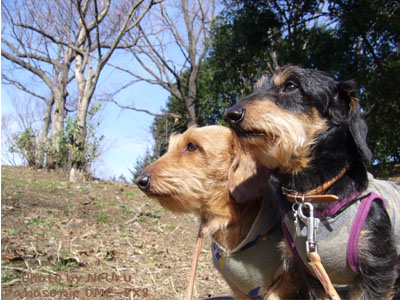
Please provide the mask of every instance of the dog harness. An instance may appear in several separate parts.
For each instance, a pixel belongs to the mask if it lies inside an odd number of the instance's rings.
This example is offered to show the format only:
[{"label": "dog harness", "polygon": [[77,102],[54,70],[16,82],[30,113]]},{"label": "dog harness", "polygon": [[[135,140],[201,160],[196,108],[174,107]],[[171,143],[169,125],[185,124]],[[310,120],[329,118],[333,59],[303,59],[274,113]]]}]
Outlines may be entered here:
[{"label": "dog harness", "polygon": [[[335,284],[349,284],[354,280],[358,272],[358,246],[363,227],[373,201],[380,201],[385,208],[391,221],[394,239],[398,255],[400,255],[400,187],[390,181],[378,180],[368,173],[368,187],[364,192],[355,194],[348,197],[339,202],[330,205],[323,209],[319,209],[315,206],[314,216],[318,217],[320,221],[319,228],[317,233],[318,247],[318,252],[325,268],[331,280]],[[311,267],[306,264],[307,256],[305,245],[307,238],[307,227],[301,222],[296,222],[296,218],[291,214],[286,213],[282,220],[282,227],[283,233],[296,260],[309,274],[313,274]]]},{"label": "dog harness", "polygon": [[262,299],[267,292],[268,288],[272,285],[275,279],[274,275],[282,265],[281,256],[278,245],[282,238],[282,233],[279,224],[279,220],[280,216],[279,211],[273,203],[277,203],[277,198],[273,202],[269,194],[267,199],[263,199],[260,209],[254,222],[249,232],[245,238],[236,248],[231,251],[227,251],[216,242],[213,239],[211,245],[213,263],[216,269],[228,280],[247,296],[252,299]]}]

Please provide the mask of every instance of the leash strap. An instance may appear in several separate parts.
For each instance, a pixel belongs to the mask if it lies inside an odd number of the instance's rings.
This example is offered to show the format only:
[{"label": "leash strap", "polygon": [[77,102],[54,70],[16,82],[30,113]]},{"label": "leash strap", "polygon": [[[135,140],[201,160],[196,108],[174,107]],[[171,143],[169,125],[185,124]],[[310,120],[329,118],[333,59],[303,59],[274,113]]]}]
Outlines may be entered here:
[{"label": "leash strap", "polygon": [[[322,264],[320,255],[318,254],[317,239],[317,231],[319,227],[320,220],[314,217],[314,209],[312,203],[302,203],[298,205],[297,214],[300,220],[306,224],[307,231],[306,252],[307,250],[308,263],[312,268],[318,279],[323,286],[326,293],[330,298],[332,300],[341,300],[335,289],[325,269]],[[304,215],[303,208],[308,208],[308,216]]]},{"label": "leash strap", "polygon": [[185,300],[191,300],[193,296],[194,283],[195,279],[197,266],[201,248],[203,237],[203,233],[202,228],[203,230],[202,222],[199,227],[199,232],[198,230],[197,238],[196,247],[193,255],[192,262],[187,290],[186,293]]},{"label": "leash strap", "polygon": [[308,263],[312,268],[314,272],[323,286],[326,293],[330,298],[332,300],[339,300],[341,299],[338,294],[331,282],[331,281],[322,264],[321,261],[320,255],[316,252],[312,252],[308,255],[310,260]]}]

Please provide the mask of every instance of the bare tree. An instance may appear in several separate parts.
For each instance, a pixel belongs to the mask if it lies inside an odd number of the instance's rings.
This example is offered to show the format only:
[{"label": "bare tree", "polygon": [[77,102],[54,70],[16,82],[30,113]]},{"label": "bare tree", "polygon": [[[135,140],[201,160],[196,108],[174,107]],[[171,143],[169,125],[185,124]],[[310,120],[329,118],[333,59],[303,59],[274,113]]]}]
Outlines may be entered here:
[{"label": "bare tree", "polygon": [[[109,0],[100,1],[96,0],[47,1],[27,0],[14,0],[14,3],[2,1],[2,16],[6,21],[2,29],[2,56],[12,63],[11,69],[18,75],[3,76],[3,80],[32,95],[46,102],[47,106],[46,114],[43,120],[49,123],[43,125],[43,138],[47,135],[50,119],[47,112],[51,112],[52,116],[51,132],[53,144],[58,145],[57,137],[63,129],[66,109],[67,98],[72,88],[67,86],[72,80],[76,81],[77,100],[76,127],[73,138],[71,179],[75,180],[78,175],[82,173],[84,166],[83,156],[85,149],[85,140],[87,133],[86,121],[88,109],[101,73],[113,53],[118,47],[123,36],[135,27],[147,12],[159,0],[121,0],[116,2]],[[37,91],[35,86],[29,86],[23,83],[18,69],[22,69],[31,73],[42,81],[49,91],[50,96],[45,96]]]},{"label": "bare tree", "polygon": [[159,85],[168,91],[175,97],[184,103],[187,114],[187,120],[188,126],[196,125],[197,121],[195,106],[197,95],[197,89],[198,77],[201,65],[210,43],[210,30],[215,14],[215,0],[166,0],[149,12],[144,21],[137,28],[135,36],[132,31],[124,37],[124,43],[130,44],[137,39],[137,34],[141,35],[135,47],[126,49],[131,53],[142,68],[142,72],[135,70],[123,70],[135,78],[153,84]]},{"label": "bare tree", "polygon": [[[43,126],[40,136],[40,143],[46,143],[48,134],[51,127],[51,142],[57,146],[57,134],[64,128],[65,108],[68,93],[67,86],[73,78],[70,68],[74,58],[74,52],[72,48],[66,46],[69,40],[75,35],[76,27],[72,13],[72,6],[70,2],[58,0],[52,1],[42,1],[30,0],[22,1],[14,0],[14,2],[3,0],[2,5],[3,26],[2,31],[2,46],[1,53],[3,57],[12,63],[11,71],[9,76],[3,71],[2,79],[23,91],[43,101],[46,105],[46,112],[43,118]],[[28,71],[41,81],[47,87],[48,92],[41,91],[37,84],[30,84],[24,81],[28,76],[15,75],[12,71],[19,68]],[[48,156],[47,166],[51,168],[55,167],[55,157]]]},{"label": "bare tree", "polygon": [[87,116],[88,108],[100,76],[101,72],[109,60],[111,56],[125,34],[137,26],[143,17],[152,6],[158,2],[154,0],[121,1],[114,10],[114,14],[110,14],[111,0],[104,1],[100,4],[95,0],[88,0],[82,1],[76,0],[71,2],[73,2],[79,14],[77,39],[72,47],[74,48],[76,53],[74,69],[78,92],[77,127],[73,141],[72,164],[70,175],[70,180],[75,181],[82,178],[84,170],[84,163],[82,156],[85,150],[85,141],[87,133]]}]

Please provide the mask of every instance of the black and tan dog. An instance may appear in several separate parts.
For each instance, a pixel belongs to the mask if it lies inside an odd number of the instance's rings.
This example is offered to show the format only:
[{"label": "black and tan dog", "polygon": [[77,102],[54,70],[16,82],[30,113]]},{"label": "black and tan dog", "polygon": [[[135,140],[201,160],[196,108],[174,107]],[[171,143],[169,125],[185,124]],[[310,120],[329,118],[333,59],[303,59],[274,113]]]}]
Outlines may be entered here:
[{"label": "black and tan dog", "polygon": [[303,276],[310,279],[305,288],[309,298],[318,298],[322,296],[313,282],[313,272],[307,265],[305,226],[298,218],[298,204],[292,205],[289,201],[293,201],[313,203],[314,214],[321,221],[317,235],[318,249],[326,269],[333,283],[339,285],[348,285],[350,292],[343,297],[354,299],[390,299],[396,294],[398,298],[398,272],[400,235],[400,198],[399,187],[392,183],[375,180],[367,171],[366,165],[373,157],[366,143],[367,127],[360,114],[356,84],[352,81],[338,82],[323,72],[292,66],[285,66],[263,82],[257,90],[226,111],[224,118],[236,132],[245,151],[249,151],[259,163],[274,171],[283,189],[282,204],[284,213],[283,226],[287,230],[286,263],[287,267],[298,274],[300,280]]}]

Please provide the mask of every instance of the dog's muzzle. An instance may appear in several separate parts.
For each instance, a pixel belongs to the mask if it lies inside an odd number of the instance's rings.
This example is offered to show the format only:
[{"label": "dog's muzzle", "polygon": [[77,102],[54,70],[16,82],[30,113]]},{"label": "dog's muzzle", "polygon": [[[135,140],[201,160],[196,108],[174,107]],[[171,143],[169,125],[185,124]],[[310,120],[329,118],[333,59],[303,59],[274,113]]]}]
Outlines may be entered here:
[{"label": "dog's muzzle", "polygon": [[245,116],[245,109],[240,104],[236,104],[236,105],[225,111],[223,118],[226,122],[233,126],[238,124],[242,122]]},{"label": "dog's muzzle", "polygon": [[143,191],[148,189],[150,185],[150,175],[145,173],[143,174],[141,174],[135,181],[135,182],[140,189],[143,190]]}]

